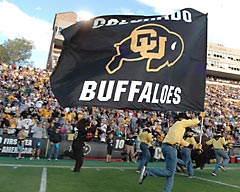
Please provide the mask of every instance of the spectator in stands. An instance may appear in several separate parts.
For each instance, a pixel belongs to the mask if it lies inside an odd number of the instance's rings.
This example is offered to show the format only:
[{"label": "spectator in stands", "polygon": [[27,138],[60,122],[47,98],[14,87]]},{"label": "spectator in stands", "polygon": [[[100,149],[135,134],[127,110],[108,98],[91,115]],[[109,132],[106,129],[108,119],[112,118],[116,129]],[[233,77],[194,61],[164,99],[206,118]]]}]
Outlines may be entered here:
[{"label": "spectator in stands", "polygon": [[121,131],[124,129],[125,121],[124,117],[126,116],[122,113],[121,112],[117,120],[119,129]]},{"label": "spectator in stands", "polygon": [[55,150],[54,155],[54,159],[57,160],[58,160],[58,152],[60,145],[60,141],[61,143],[62,137],[60,131],[60,127],[58,127],[60,126],[56,127],[54,132],[51,134],[49,139],[50,141],[50,150],[48,158],[49,162],[51,160],[53,153],[54,149]]},{"label": "spectator in stands", "polygon": [[137,136],[135,134],[134,136],[132,132],[129,132],[129,133],[126,138],[125,141],[125,146],[126,156],[127,154],[126,159],[129,164],[130,160],[135,163],[136,163],[136,161],[134,157],[134,147],[135,141]]},{"label": "spectator in stands", "polygon": [[0,128],[2,128],[2,132],[5,133],[7,132],[7,128],[9,127],[10,123],[8,119],[7,118],[7,114],[3,113],[1,114],[0,115]]},{"label": "spectator in stands", "polygon": [[24,127],[27,135],[30,136],[32,136],[33,133],[32,128],[35,124],[35,122],[31,119],[31,115],[29,112],[26,117],[27,118],[24,118],[21,122],[21,127]]},{"label": "spectator in stands", "polygon": [[8,103],[4,110],[5,113],[7,114],[11,114],[12,110],[11,109],[11,103]]},{"label": "spectator in stands", "polygon": [[115,131],[115,135],[118,137],[124,137],[125,136],[124,131],[125,130],[121,128],[121,130],[119,126],[117,126]]},{"label": "spectator in stands", "polygon": [[41,147],[42,141],[43,136],[46,134],[46,130],[43,127],[42,123],[39,122],[38,121],[32,129],[33,134],[32,139],[33,137],[32,142],[32,157],[30,157],[30,160],[33,160],[35,157],[36,154],[36,159],[39,160],[40,158]]},{"label": "spectator in stands", "polygon": [[17,160],[25,157],[22,157],[22,153],[24,149],[25,137],[26,139],[27,135],[24,126],[19,132],[17,135],[17,139],[18,139],[17,143],[18,155],[16,158]]},{"label": "spectator in stands", "polygon": [[62,140],[66,140],[67,138],[66,137],[67,135],[66,134],[67,130],[65,124],[63,123],[61,123],[59,128],[60,128],[59,132],[60,132],[62,139]]},{"label": "spectator in stands", "polygon": [[137,118],[135,113],[131,116],[130,121],[130,130],[132,133],[136,133],[135,132],[137,125]]},{"label": "spectator in stands", "polygon": [[101,134],[100,135],[100,140],[103,144],[104,143],[106,142],[107,130],[108,126],[108,122],[105,118],[104,120],[102,120],[101,126],[99,130]]},{"label": "spectator in stands", "polygon": [[110,131],[106,140],[107,148],[107,149],[106,163],[111,163],[112,155],[113,148],[114,146],[114,142],[113,138],[114,136],[114,132],[112,131]]}]

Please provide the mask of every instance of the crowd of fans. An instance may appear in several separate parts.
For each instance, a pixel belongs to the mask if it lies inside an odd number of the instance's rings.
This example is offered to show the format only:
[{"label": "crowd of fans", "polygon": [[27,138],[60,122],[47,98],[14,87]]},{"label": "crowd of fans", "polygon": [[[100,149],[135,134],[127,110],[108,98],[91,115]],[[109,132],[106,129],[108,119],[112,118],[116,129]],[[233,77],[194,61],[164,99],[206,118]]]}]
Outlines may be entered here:
[{"label": "crowd of fans", "polygon": [[[88,115],[94,118],[98,121],[97,129],[92,139],[100,142],[106,142],[108,132],[114,131],[114,137],[126,137],[129,132],[135,133],[147,126],[152,127],[152,132],[156,142],[161,142],[169,128],[174,122],[175,112],[145,111],[124,110],[110,109],[95,107],[62,108],[53,94],[51,90],[50,81],[51,70],[42,69],[38,69],[31,67],[18,67],[11,65],[0,64],[0,134],[15,134],[17,130],[25,128],[31,137],[31,130],[37,121],[46,129],[45,139],[52,133],[57,126],[59,128],[63,140],[68,138],[74,128],[77,121],[84,116]],[[205,108],[206,116],[204,119],[204,132],[211,138],[217,129],[221,129],[224,134],[236,144],[240,144],[240,96],[239,81],[232,81],[216,79],[208,76],[206,86]]]}]

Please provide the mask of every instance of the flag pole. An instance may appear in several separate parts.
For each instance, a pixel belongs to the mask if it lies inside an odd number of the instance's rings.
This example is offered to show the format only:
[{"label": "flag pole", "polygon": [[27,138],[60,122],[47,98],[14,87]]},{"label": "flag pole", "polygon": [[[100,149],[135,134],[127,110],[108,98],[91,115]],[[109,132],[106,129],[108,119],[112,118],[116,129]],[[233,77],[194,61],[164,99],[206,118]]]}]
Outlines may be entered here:
[{"label": "flag pole", "polygon": [[200,133],[200,137],[199,142],[201,145],[202,141],[203,129],[203,118],[202,116],[201,121]]}]

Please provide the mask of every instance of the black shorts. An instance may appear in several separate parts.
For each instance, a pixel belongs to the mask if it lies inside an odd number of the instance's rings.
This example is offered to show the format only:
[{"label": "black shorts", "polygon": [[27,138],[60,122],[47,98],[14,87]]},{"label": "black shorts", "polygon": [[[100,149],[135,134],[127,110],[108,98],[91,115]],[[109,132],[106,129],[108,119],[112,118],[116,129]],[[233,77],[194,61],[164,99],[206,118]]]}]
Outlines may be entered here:
[{"label": "black shorts", "polygon": [[107,146],[107,153],[108,155],[112,155],[113,147],[114,146]]},{"label": "black shorts", "polygon": [[32,148],[35,149],[42,147],[41,146],[42,139],[40,138],[33,138],[32,141]]}]

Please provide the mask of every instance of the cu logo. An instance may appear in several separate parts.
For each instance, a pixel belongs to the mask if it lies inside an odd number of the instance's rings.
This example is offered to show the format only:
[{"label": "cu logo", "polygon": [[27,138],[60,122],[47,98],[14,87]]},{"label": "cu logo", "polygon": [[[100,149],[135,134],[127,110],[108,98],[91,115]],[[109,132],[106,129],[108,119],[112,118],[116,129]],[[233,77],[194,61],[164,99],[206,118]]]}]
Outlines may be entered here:
[{"label": "cu logo", "polygon": [[138,27],[133,30],[129,36],[118,43],[114,44],[117,54],[113,56],[111,60],[106,64],[106,69],[109,74],[113,74],[119,70],[120,70],[124,62],[131,62],[135,61],[146,60],[146,72],[157,72],[166,66],[169,67],[173,66],[181,57],[184,49],[184,42],[181,36],[175,32],[171,31],[165,27],[161,25],[157,24],[147,24]]},{"label": "cu logo", "polygon": [[85,143],[85,145],[83,149],[84,149],[84,155],[88,155],[91,151],[91,146],[89,144]]}]

